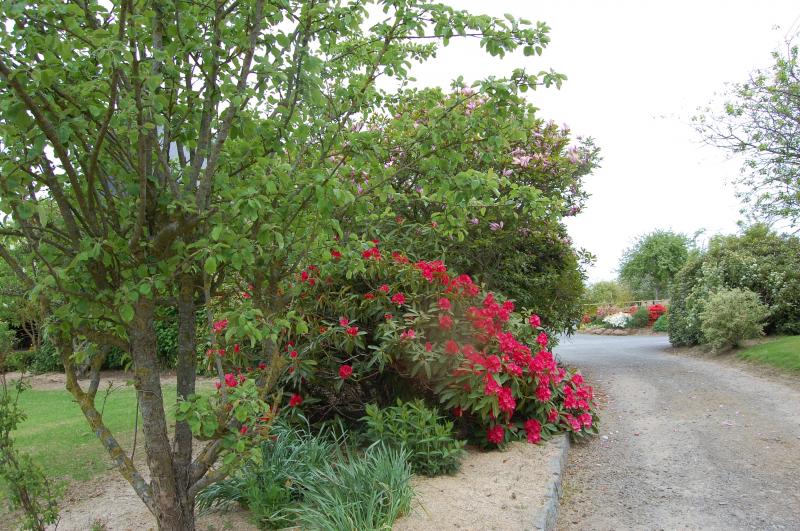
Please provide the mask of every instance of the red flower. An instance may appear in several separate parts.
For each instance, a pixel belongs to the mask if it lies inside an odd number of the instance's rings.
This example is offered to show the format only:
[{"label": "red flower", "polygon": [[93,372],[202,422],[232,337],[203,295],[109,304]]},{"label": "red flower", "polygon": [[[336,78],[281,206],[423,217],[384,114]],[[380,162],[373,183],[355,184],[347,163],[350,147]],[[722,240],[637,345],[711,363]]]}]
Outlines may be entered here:
[{"label": "red flower", "polygon": [[387,294],[390,290],[390,288],[388,284],[382,284],[378,289],[383,292]]},{"label": "red flower", "polygon": [[385,313],[384,315],[384,319],[388,321],[392,319],[393,318],[392,314],[389,313]]},{"label": "red flower", "polygon": [[220,389],[221,387],[221,383],[220,381],[216,381],[215,384],[216,389]]},{"label": "red flower", "polygon": [[213,323],[212,328],[214,333],[219,333],[226,329],[229,320],[225,319],[223,320],[219,320]]},{"label": "red flower", "polygon": [[451,302],[448,298],[444,297],[443,297],[438,300],[438,308],[444,311],[447,311],[451,309]]},{"label": "red flower", "polygon": [[535,328],[541,326],[541,320],[539,316],[535,314],[532,314],[529,318],[529,324],[533,327]]},{"label": "red flower", "polygon": [[330,250],[330,253],[333,260],[338,260],[342,257],[342,253],[335,249],[336,248]]},{"label": "red flower", "polygon": [[498,401],[500,409],[504,412],[510,415],[513,413],[516,407],[516,404],[512,389],[509,387],[502,387],[498,394]]},{"label": "red flower", "polygon": [[446,315],[441,315],[439,318],[439,324],[440,328],[446,330],[451,328],[453,324],[453,320],[450,316]]},{"label": "red flower", "polygon": [[433,347],[432,343],[430,342],[426,342],[425,345],[425,349],[427,352],[431,352]]},{"label": "red flower", "polygon": [[538,443],[541,439],[541,424],[535,419],[529,419],[524,423],[524,427],[526,431],[527,437],[528,442],[533,443]]},{"label": "red flower", "polygon": [[382,258],[380,251],[377,247],[372,247],[362,252],[362,256],[366,261],[373,258],[376,260],[381,260]]},{"label": "red flower", "polygon": [[308,280],[308,284],[313,287],[315,285],[316,281],[316,280],[312,278]]},{"label": "red flower", "polygon": [[290,357],[293,358],[293,359],[298,357],[298,352],[296,350],[292,350],[290,353]]},{"label": "red flower", "polygon": [[456,417],[462,417],[464,412],[460,405],[458,406],[453,409],[453,415]]},{"label": "red flower", "polygon": [[339,321],[340,326],[345,327],[347,327],[349,324],[349,319],[345,317],[341,317],[340,316]]},{"label": "red flower", "polygon": [[356,326],[351,327],[347,328],[346,333],[354,337],[358,335],[359,328]]},{"label": "red flower", "polygon": [[555,409],[551,409],[548,411],[547,418],[548,422],[553,423],[557,421],[559,416],[558,411]]},{"label": "red flower", "polygon": [[252,297],[251,294],[245,291],[246,292],[242,292],[242,297],[245,299],[250,299]]},{"label": "red flower", "polygon": [[267,366],[265,362],[264,363],[263,361],[258,364],[258,368],[261,370],[265,370]]},{"label": "red flower", "polygon": [[546,346],[548,341],[548,337],[546,333],[545,332],[541,332],[537,337],[537,342],[540,346],[544,347]]},{"label": "red flower", "polygon": [[492,427],[487,430],[487,440],[491,443],[498,445],[502,443],[504,439],[504,429],[502,425],[497,425]]},{"label": "red flower", "polygon": [[375,297],[376,296],[372,293],[366,293],[364,296],[365,299],[368,300],[373,300]]},{"label": "red flower", "polygon": [[411,329],[407,329],[400,334],[400,339],[405,341],[406,340],[413,340],[416,336],[415,330]]},{"label": "red flower", "polygon": [[404,304],[406,301],[405,295],[402,293],[398,292],[390,298],[391,302],[397,304],[398,306]]},{"label": "red flower", "polygon": [[240,429],[240,433],[241,435],[245,435],[246,434],[248,430],[248,426],[246,425],[242,425],[242,426]]},{"label": "red flower", "polygon": [[577,373],[573,375],[571,379],[572,383],[579,386],[583,384],[584,380],[581,374]]},{"label": "red flower", "polygon": [[457,342],[451,339],[446,342],[445,347],[445,352],[452,355],[457,354],[459,351],[459,346]]},{"label": "red flower", "polygon": [[224,375],[225,383],[228,387],[235,387],[239,384],[235,376],[232,373],[228,373]]},{"label": "red flower", "polygon": [[548,385],[539,385],[535,392],[537,399],[543,402],[549,400],[552,394],[552,393]]},{"label": "red flower", "polygon": [[348,365],[341,365],[339,369],[339,375],[341,379],[345,379],[349,378],[352,374],[353,370],[352,366]]},{"label": "red flower", "polygon": [[298,406],[303,403],[303,398],[301,395],[297,394],[293,394],[290,399],[289,404],[289,406],[293,408]]},{"label": "red flower", "polygon": [[234,353],[239,353],[240,351],[240,346],[238,343],[234,345]]},{"label": "red flower", "polygon": [[307,281],[309,277],[309,273],[308,272],[304,270],[301,274],[301,279],[303,282]]}]

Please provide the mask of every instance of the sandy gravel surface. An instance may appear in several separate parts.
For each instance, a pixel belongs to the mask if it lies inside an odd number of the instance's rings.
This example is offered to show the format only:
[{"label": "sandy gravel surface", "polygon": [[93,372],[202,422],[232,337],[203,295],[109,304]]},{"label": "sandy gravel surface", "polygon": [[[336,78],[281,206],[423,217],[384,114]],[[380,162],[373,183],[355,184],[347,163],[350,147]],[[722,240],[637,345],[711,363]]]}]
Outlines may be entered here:
[{"label": "sandy gravel surface", "polygon": [[532,445],[522,442],[511,443],[507,450],[486,452],[470,451],[457,475],[431,478],[415,477],[413,481],[416,497],[412,505],[412,514],[395,523],[394,531],[464,530],[486,530],[509,531],[531,529],[536,514],[544,507],[549,485],[554,480],[550,465],[562,449],[553,444]]},{"label": "sandy gravel surface", "polygon": [[800,385],[795,381],[712,360],[671,354],[666,337],[580,336],[565,340],[555,351],[563,361],[578,366],[600,389],[605,402],[600,437],[584,445],[572,445],[558,525],[561,530],[586,529],[613,530],[624,529],[800,529]]}]

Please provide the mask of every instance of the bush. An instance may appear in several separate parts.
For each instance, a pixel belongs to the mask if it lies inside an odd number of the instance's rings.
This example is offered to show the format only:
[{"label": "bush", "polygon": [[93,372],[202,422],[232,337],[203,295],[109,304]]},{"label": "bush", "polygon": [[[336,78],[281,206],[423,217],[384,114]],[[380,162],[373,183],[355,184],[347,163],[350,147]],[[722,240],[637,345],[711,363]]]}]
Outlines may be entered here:
[{"label": "bush", "polygon": [[668,332],[669,328],[669,314],[663,314],[656,320],[653,326],[653,332]]},{"label": "bush", "polygon": [[535,442],[565,428],[577,434],[596,433],[592,387],[583,384],[583,378],[558,365],[547,346],[553,344],[535,314],[527,318],[514,312],[514,303],[496,299],[492,293],[484,294],[468,275],[450,275],[442,261],[412,263],[398,251],[390,258],[384,257],[376,245],[363,251],[359,259],[345,256],[321,267],[309,266],[300,278],[297,310],[307,317],[309,331],[286,344],[288,367],[283,380],[290,407],[301,408],[315,422],[338,415],[347,418],[363,417],[367,403],[390,406],[398,399],[426,398],[440,401],[472,439],[498,446],[513,438]]},{"label": "bush", "polygon": [[453,435],[453,423],[442,419],[436,409],[426,407],[422,399],[404,403],[398,399],[397,406],[381,408],[373,404],[367,406],[366,411],[367,437],[373,442],[382,442],[388,446],[402,448],[408,451],[409,460],[413,472],[430,476],[455,473],[459,469],[461,459],[464,454],[464,442],[456,440]]},{"label": "bush", "polygon": [[628,327],[630,322],[631,322],[632,318],[629,314],[623,312],[619,312],[610,315],[604,318],[603,322],[610,326],[612,328],[624,328]]},{"label": "bush", "polygon": [[660,304],[650,305],[647,309],[648,313],[648,325],[652,326],[659,317],[667,312],[667,308]]},{"label": "bush", "polygon": [[632,314],[630,319],[626,327],[633,328],[644,328],[648,326],[649,322],[649,311],[645,308],[639,308]]},{"label": "bush", "polygon": [[695,254],[690,258],[682,269],[675,277],[670,304],[670,317],[668,323],[669,342],[674,346],[689,346],[702,343],[703,339],[700,321],[700,315],[705,298],[709,295],[708,287],[702,282],[704,259],[703,255]]},{"label": "bush", "polygon": [[291,428],[279,423],[271,428],[274,439],[262,443],[258,457],[246,463],[241,470],[229,478],[208,487],[199,493],[196,500],[198,510],[202,512],[214,507],[223,508],[236,502],[248,509],[257,525],[263,528],[279,528],[292,526],[296,515],[292,512],[303,497],[300,485],[313,477],[315,471],[336,456],[340,440],[324,432],[313,436],[308,428]]},{"label": "bush", "polygon": [[410,485],[411,469],[407,461],[408,455],[405,450],[388,448],[382,445],[374,445],[367,450],[363,456],[351,455],[346,459],[333,462],[328,461],[300,481],[304,496],[302,504],[295,510],[301,529],[355,530],[390,529],[395,520],[410,510],[413,491]]},{"label": "bush", "polygon": [[742,340],[757,337],[763,334],[764,322],[769,313],[768,308],[760,302],[758,295],[748,290],[734,289],[720,291],[711,295],[706,302],[704,311],[700,314],[703,334],[710,346],[716,351],[732,347],[739,346]]}]

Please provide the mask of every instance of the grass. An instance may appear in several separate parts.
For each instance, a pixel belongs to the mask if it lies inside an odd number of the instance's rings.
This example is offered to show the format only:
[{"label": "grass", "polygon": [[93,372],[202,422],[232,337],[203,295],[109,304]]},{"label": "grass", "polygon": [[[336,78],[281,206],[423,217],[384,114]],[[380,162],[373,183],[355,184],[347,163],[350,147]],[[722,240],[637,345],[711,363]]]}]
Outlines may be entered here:
[{"label": "grass", "polygon": [[746,360],[769,365],[785,370],[796,372],[800,372],[800,336],[785,336],[752,346],[737,353],[738,357]]},{"label": "grass", "polygon": [[[110,462],[105,451],[90,428],[77,404],[67,390],[27,390],[21,395],[19,403],[27,418],[13,434],[17,449],[31,456],[35,462],[43,466],[48,476],[55,479],[76,480],[86,480],[109,469]],[[127,451],[132,449],[136,408],[136,394],[132,386],[117,386],[106,397],[103,415],[105,424]],[[164,385],[164,393],[169,419],[173,420],[174,414],[169,406],[176,400],[176,389],[174,385]],[[138,423],[139,430],[136,453],[144,455],[141,416]],[[101,386],[96,400],[98,411],[103,407],[105,391]]]}]

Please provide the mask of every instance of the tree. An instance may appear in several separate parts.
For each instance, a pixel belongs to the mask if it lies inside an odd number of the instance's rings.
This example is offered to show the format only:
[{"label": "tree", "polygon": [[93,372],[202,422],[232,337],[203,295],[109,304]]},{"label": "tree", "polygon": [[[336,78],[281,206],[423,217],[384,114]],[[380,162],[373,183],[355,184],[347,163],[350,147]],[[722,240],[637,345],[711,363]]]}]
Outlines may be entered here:
[{"label": "tree", "polygon": [[[280,343],[308,329],[304,317],[292,309],[300,264],[326,259],[333,240],[356,247],[369,223],[396,216],[388,206],[407,192],[394,186],[411,168],[434,169],[448,160],[453,146],[440,143],[441,127],[424,127],[390,147],[409,153],[422,146],[413,159],[396,165],[381,141],[387,127],[404,119],[391,114],[389,95],[375,85],[381,76],[407,81],[410,62],[433,58],[437,44],[461,36],[474,38],[494,57],[521,47],[526,55],[540,54],[549,40],[545,24],[478,16],[422,0],[382,0],[368,13],[366,0],[346,3],[309,0],[114,2],[42,0],[1,6],[5,29],[0,35],[0,202],[3,235],[18,242],[0,245],[0,254],[51,322],[49,335],[57,346],[66,372],[67,387],[114,463],[155,517],[160,529],[193,530],[195,494],[225,476],[269,428],[241,432],[242,419],[275,411],[282,398],[275,385],[284,366]],[[148,481],[105,425],[95,403],[101,365],[111,346],[130,353],[143,425]],[[505,202],[531,204],[522,210],[544,216],[556,206],[533,187],[514,187],[506,197],[492,192],[508,181],[490,172],[472,172],[420,180],[433,200],[447,202],[458,215],[479,202],[489,208]],[[157,360],[157,312],[170,309],[178,315],[177,387],[180,407],[174,433],[170,433]],[[209,400],[205,408],[187,409],[194,396],[198,345],[209,349],[209,364],[222,380],[236,367],[261,361],[267,368],[263,378]],[[524,90],[561,83],[563,76],[549,71],[534,76],[518,69],[509,79],[490,79],[475,85],[500,105]],[[11,252],[20,244],[29,245],[42,273],[33,278]],[[454,237],[465,232],[463,215],[441,220],[441,229]],[[77,380],[77,364],[90,366],[91,383],[82,387]],[[196,311],[205,308],[204,334],[197,334]],[[188,413],[203,410],[215,421],[203,422]],[[208,441],[202,450],[193,453],[194,437]],[[462,107],[439,110],[442,117]]]},{"label": "tree", "polygon": [[740,177],[734,181],[738,186],[738,195],[749,208],[753,218],[766,222],[783,222],[800,231],[800,65],[798,61],[798,45],[788,40],[785,49],[772,52],[774,63],[769,69],[755,70],[746,82],[732,85],[722,112],[713,112],[707,109],[703,115],[695,118],[699,130],[706,142],[734,154],[743,154],[745,158]]},{"label": "tree", "polygon": [[658,299],[669,296],[671,283],[688,258],[689,252],[689,240],[685,235],[663,230],[659,230],[641,236],[632,247],[625,250],[621,259],[619,269],[620,279],[631,286],[637,296],[645,298],[653,298]]}]

